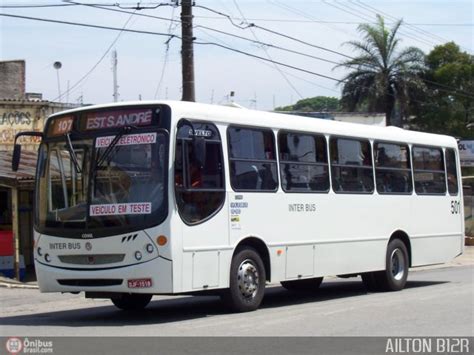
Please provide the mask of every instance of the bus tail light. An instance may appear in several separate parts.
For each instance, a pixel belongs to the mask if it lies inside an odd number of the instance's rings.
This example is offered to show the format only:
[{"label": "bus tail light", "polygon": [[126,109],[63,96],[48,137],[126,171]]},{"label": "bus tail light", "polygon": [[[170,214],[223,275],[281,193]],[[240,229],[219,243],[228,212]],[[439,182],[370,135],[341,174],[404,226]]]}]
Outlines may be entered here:
[{"label": "bus tail light", "polygon": [[168,241],[166,236],[162,235],[161,235],[157,237],[157,243],[159,246],[163,246],[167,244],[167,240]]}]

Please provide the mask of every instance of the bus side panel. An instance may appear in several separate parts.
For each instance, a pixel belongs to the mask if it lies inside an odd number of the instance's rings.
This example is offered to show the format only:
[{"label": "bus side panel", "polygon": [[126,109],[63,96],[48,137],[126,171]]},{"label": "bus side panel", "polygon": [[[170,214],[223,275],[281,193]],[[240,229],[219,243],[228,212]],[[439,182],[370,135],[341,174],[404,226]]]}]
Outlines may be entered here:
[{"label": "bus side panel", "polygon": [[450,261],[462,252],[462,245],[460,241],[463,237],[462,223],[459,216],[462,212],[460,207],[458,208],[455,203],[460,200],[460,195],[456,196],[419,196],[413,197],[413,215],[411,219],[413,233],[410,236],[412,248],[412,266],[418,266],[431,264],[444,263]]}]

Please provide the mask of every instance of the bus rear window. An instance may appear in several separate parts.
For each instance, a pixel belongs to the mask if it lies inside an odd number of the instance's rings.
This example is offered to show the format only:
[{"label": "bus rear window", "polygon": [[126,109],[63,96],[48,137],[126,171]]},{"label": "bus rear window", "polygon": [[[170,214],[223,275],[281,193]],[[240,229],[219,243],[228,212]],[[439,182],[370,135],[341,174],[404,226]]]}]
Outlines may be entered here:
[{"label": "bus rear window", "polygon": [[457,175],[456,154],[454,150],[455,149],[446,149],[445,156],[446,154],[446,166],[447,176],[448,190],[449,194],[453,195],[457,195],[458,193],[458,180]]}]

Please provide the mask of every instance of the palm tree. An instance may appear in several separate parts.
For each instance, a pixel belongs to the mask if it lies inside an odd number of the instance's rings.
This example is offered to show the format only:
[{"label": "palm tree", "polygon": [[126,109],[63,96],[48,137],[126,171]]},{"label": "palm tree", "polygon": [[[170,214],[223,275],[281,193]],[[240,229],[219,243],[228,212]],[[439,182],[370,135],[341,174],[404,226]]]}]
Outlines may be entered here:
[{"label": "palm tree", "polygon": [[384,19],[378,14],[376,25],[363,24],[359,25],[358,30],[363,37],[364,41],[353,41],[347,42],[359,55],[335,66],[348,68],[352,71],[342,79],[343,86],[341,103],[348,111],[353,111],[362,105],[367,105],[368,111],[383,111],[386,116],[386,124],[391,126],[395,105],[399,106],[402,116],[406,116],[411,92],[425,87],[419,76],[424,68],[424,53],[416,47],[408,47],[398,52],[398,47],[400,40],[395,36],[403,21],[397,21],[391,30],[385,27]]}]

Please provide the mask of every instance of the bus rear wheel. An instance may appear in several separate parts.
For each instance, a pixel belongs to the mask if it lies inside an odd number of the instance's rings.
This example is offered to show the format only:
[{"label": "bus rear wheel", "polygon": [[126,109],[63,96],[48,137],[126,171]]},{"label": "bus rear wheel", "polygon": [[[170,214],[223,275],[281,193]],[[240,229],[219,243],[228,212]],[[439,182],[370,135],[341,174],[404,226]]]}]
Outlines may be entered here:
[{"label": "bus rear wheel", "polygon": [[262,301],[264,294],[266,278],[265,268],[261,258],[254,248],[246,248],[237,251],[232,260],[230,271],[230,280],[229,289],[225,290],[222,296],[224,302],[235,312],[245,312],[252,311],[258,308]]},{"label": "bus rear wheel", "polygon": [[366,287],[370,291],[399,291],[405,287],[408,275],[409,261],[406,245],[399,239],[393,239],[388,246],[386,256],[386,265],[385,270],[381,271],[362,274],[362,279]]},{"label": "bus rear wheel", "polygon": [[293,291],[310,291],[318,289],[321,284],[323,280],[323,277],[319,277],[317,278],[313,278],[300,280],[282,281],[281,284],[285,289]]},{"label": "bus rear wheel", "polygon": [[111,298],[112,303],[118,308],[124,310],[140,310],[145,308],[149,303],[153,295],[147,294],[121,294]]}]

